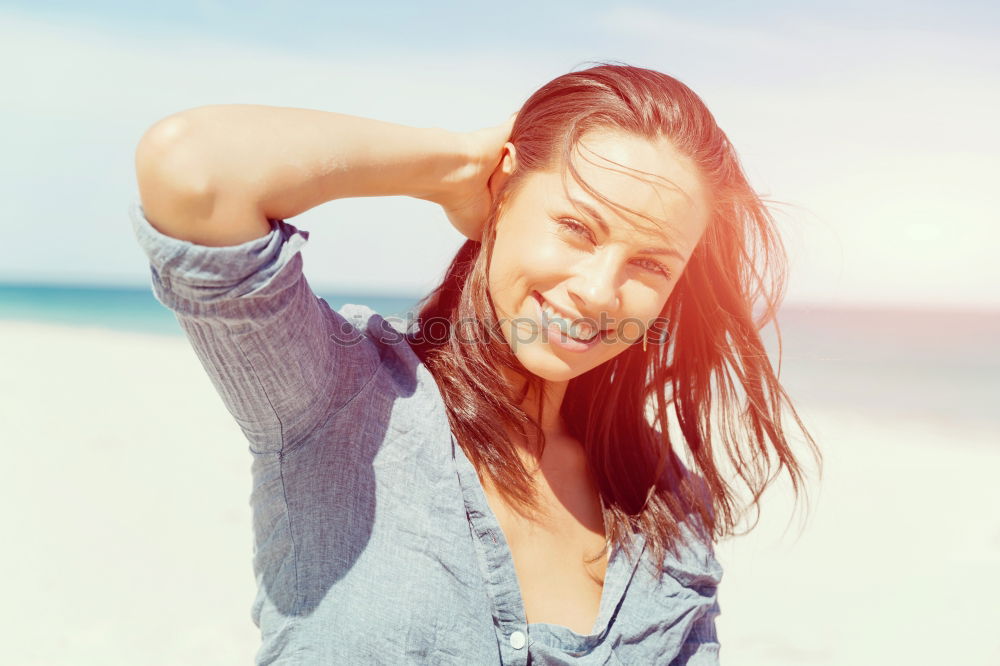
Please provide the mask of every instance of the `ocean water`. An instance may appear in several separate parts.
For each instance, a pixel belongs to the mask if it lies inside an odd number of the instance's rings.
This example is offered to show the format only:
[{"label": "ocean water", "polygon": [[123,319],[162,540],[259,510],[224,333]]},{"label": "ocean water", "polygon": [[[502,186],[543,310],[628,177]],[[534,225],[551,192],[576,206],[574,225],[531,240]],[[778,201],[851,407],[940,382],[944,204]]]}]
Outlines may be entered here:
[{"label": "ocean water", "polygon": [[[848,418],[853,414],[870,418],[911,420],[937,426],[956,426],[954,446],[962,446],[962,428],[971,427],[986,431],[996,447],[1000,447],[1000,310],[923,309],[878,307],[785,306],[778,315],[782,339],[780,381],[793,400],[826,409],[837,408]],[[761,332],[773,363],[778,356],[777,338],[771,325]]]},{"label": "ocean water", "polygon": [[[870,307],[807,306],[787,304],[779,313],[782,347],[779,379],[795,405],[843,411],[846,417],[905,419],[956,427],[956,445],[960,447],[962,428],[973,427],[995,434],[996,446],[1000,446],[1000,310],[961,310]],[[0,283],[0,320],[20,320],[184,337],[172,312],[156,301],[149,286],[132,288]],[[416,304],[417,297],[318,292],[335,310],[347,303],[365,304],[385,316],[401,316]],[[774,326],[767,326],[761,333],[772,363],[777,367],[778,347]]]},{"label": "ocean water", "polygon": [[[155,299],[151,286],[135,287],[93,287],[89,286],[16,284],[0,282],[0,320],[17,320],[114,329],[183,337],[184,333],[172,312]],[[401,316],[416,304],[418,297],[316,292],[336,310],[348,303],[367,305],[384,316]]]}]

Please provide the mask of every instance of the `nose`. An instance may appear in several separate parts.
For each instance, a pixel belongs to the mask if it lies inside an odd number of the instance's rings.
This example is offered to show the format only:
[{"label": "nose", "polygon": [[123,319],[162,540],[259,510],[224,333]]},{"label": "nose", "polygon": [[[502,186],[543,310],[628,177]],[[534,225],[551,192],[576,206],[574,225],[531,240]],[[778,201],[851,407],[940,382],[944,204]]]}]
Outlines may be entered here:
[{"label": "nose", "polygon": [[568,287],[568,293],[582,316],[601,321],[601,313],[605,312],[611,315],[620,307],[619,263],[613,253],[594,254],[592,260],[580,263],[579,269]]}]

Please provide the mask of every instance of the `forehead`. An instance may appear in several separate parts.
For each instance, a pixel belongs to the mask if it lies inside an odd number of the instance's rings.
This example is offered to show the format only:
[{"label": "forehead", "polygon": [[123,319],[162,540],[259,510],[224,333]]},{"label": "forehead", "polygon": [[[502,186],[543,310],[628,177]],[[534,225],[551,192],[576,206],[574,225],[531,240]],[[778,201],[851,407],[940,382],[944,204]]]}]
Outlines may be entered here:
[{"label": "forehead", "polygon": [[574,179],[566,168],[565,176],[560,168],[535,174],[533,179],[536,192],[550,206],[570,206],[589,218],[592,212],[598,213],[614,233],[646,241],[657,241],[676,246],[688,257],[710,218],[708,195],[696,166],[690,159],[680,153],[665,139],[650,140],[623,132],[604,130],[585,134],[573,151],[573,163],[583,180],[592,188],[619,206],[637,211],[639,215],[606,203],[590,193]]}]

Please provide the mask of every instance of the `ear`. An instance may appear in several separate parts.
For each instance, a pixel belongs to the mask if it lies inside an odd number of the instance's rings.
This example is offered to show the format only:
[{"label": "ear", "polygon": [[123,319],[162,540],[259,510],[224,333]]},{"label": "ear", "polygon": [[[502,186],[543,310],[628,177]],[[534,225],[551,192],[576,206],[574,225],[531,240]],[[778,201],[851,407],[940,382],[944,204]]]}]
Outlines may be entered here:
[{"label": "ear", "polygon": [[515,171],[517,163],[516,149],[513,143],[508,141],[504,145],[501,154],[501,159],[488,180],[488,187],[491,199],[495,200],[497,194],[509,177]]}]

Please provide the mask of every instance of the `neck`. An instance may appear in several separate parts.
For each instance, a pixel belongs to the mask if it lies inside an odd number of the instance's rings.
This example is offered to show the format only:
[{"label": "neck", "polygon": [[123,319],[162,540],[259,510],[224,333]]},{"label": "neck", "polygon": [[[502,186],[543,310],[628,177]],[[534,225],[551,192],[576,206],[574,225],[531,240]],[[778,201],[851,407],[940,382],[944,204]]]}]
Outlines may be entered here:
[{"label": "neck", "polygon": [[[554,382],[544,381],[540,388],[530,387],[520,406],[527,414],[537,420],[546,439],[546,458],[550,449],[550,444],[559,445],[572,439],[569,434],[561,414],[561,407],[569,381]],[[518,438],[511,438],[523,452],[535,451],[538,439],[534,432],[528,431],[528,442]],[[524,385],[528,382],[520,375],[504,368],[504,374],[511,386],[519,393],[524,390]]]},{"label": "neck", "polygon": [[[564,423],[560,413],[562,402],[568,385],[568,381],[555,382],[551,381],[542,381],[540,389],[532,386],[519,406],[536,419],[541,418],[540,424],[546,436],[551,435],[557,436],[565,433]],[[524,390],[524,386],[527,382],[522,375],[504,368],[503,373],[509,385],[519,393]]]}]

